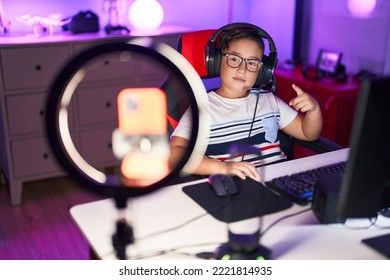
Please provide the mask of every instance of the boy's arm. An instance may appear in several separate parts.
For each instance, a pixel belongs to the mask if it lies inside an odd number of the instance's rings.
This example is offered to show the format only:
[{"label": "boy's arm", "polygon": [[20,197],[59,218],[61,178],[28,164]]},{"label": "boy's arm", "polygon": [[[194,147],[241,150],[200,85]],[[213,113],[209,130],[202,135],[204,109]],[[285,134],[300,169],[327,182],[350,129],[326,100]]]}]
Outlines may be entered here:
[{"label": "boy's arm", "polygon": [[294,120],[288,125],[282,130],[292,136],[298,139],[312,141],[317,139],[320,135],[322,127],[322,115],[320,107],[317,101],[311,96],[300,89],[300,88],[293,84],[292,87],[297,92],[297,97],[291,100],[289,104],[291,106],[296,110],[304,114],[298,114]]},{"label": "boy's arm", "polygon": [[[241,179],[245,179],[247,176],[253,179],[258,179],[259,175],[255,167],[251,163],[245,162],[224,162],[204,156],[196,169],[193,173],[195,174],[202,175],[222,174],[234,176],[235,175],[241,178]],[[184,138],[176,136],[172,136],[170,144],[170,153],[169,166],[172,170],[184,155],[187,149],[188,145],[188,140]]]}]

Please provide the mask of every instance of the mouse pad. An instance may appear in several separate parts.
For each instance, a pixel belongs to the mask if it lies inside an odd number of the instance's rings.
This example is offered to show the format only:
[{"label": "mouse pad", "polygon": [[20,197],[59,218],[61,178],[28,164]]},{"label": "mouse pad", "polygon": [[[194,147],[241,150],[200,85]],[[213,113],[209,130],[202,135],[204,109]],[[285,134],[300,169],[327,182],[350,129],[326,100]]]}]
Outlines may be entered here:
[{"label": "mouse pad", "polygon": [[387,235],[382,235],[370,238],[364,239],[361,241],[365,244],[376,250],[390,259],[390,234],[385,234]]},{"label": "mouse pad", "polygon": [[229,198],[228,196],[222,197],[218,197],[212,189],[208,182],[201,183],[194,185],[183,187],[182,190],[211,215],[215,218],[223,222],[235,222],[251,218],[273,213],[284,210],[292,206],[292,203],[287,199],[276,194],[258,182],[249,178],[243,180],[236,176],[232,177],[238,188],[239,192]]}]

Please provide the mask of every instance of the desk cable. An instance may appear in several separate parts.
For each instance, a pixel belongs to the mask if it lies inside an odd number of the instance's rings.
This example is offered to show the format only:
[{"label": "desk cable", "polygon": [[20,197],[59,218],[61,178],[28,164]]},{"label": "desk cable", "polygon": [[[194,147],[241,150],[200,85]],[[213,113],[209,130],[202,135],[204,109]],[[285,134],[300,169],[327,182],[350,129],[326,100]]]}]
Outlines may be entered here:
[{"label": "desk cable", "polygon": [[[192,218],[183,223],[173,227],[141,237],[135,239],[135,241],[139,240],[143,240],[164,234],[172,231],[177,230],[203,217],[211,214],[220,210],[229,205],[231,201],[229,200],[228,202],[213,210],[212,212],[208,213],[207,212]],[[185,248],[205,246],[212,245],[221,245],[221,243],[209,242],[210,243],[205,243],[182,245],[164,250],[160,250],[153,252],[152,251],[150,255],[146,255],[145,253],[137,255],[132,257],[132,259],[142,259],[150,257],[162,255],[176,251]],[[303,210],[284,216],[276,220],[272,223],[260,233],[260,238],[264,236],[269,230],[279,223],[289,218],[302,214],[311,210],[311,207]],[[196,253],[192,254],[183,252],[175,252],[182,255],[192,256],[207,259],[212,259],[214,252],[204,252]],[[374,225],[377,221],[377,217],[373,217],[375,218],[370,218],[370,224],[366,227],[349,227],[344,224],[347,228],[354,229],[366,229]],[[388,229],[389,227],[380,227],[378,228],[384,229]]]},{"label": "desk cable", "polygon": [[380,229],[390,229],[390,226],[380,226],[376,224],[376,222],[379,216],[381,216],[385,217],[385,218],[390,220],[390,207],[386,207],[388,208],[385,208],[379,211],[377,216],[375,220],[374,226]]},{"label": "desk cable", "polygon": [[[222,209],[227,206],[230,202],[230,201],[225,204],[218,207],[209,213],[204,213],[200,215],[194,217],[179,225],[157,232],[141,237],[135,238],[135,242],[138,240],[143,240],[147,239],[179,229],[205,216],[209,215]],[[139,254],[135,256],[132,256],[132,259],[143,259],[149,257],[157,256],[162,255],[173,252],[185,248],[205,246],[212,245],[220,245],[224,243],[208,242],[210,243],[204,243],[183,245],[164,250],[158,250],[147,255],[144,253]],[[270,225],[263,231],[260,233],[260,237],[264,236],[266,232],[278,223],[286,219],[306,212],[312,209],[309,208],[292,214],[290,214],[282,217],[278,219]],[[212,259],[214,255],[214,252],[204,252],[196,253],[192,254],[183,252],[176,252],[179,254],[201,258],[206,259]]]},{"label": "desk cable", "polygon": [[211,215],[216,212],[222,209],[223,209],[231,203],[231,202],[230,198],[226,203],[216,208],[209,213],[207,212],[204,213],[194,217],[176,226],[169,228],[153,233],[146,235],[142,237],[135,238],[135,241],[139,240],[143,240],[147,239],[163,234],[168,233],[181,228],[188,225],[193,222],[201,218],[206,216]]},{"label": "desk cable", "polygon": [[311,208],[309,208],[287,215],[282,217],[276,220],[268,226],[265,230],[260,233],[260,237],[262,237],[273,227],[280,222],[288,218],[296,216],[304,213],[311,210]]},{"label": "desk cable", "polygon": [[[256,116],[259,99],[260,91],[257,91],[257,89],[253,89],[249,91],[249,94],[254,94],[256,95],[256,99],[255,108],[254,110],[252,119],[251,124],[249,130],[248,137],[247,135],[246,141],[250,141],[249,140],[251,136],[255,120]],[[243,153],[241,159],[241,161],[244,161],[245,153]]]},{"label": "desk cable", "polygon": [[352,226],[347,224],[346,225],[347,221],[343,223],[344,227],[348,228],[349,229],[359,230],[362,229],[362,230],[370,228],[374,226],[377,228],[382,229],[390,229],[390,226],[381,226],[377,224],[378,218],[380,216],[382,216],[388,219],[390,219],[390,214],[389,216],[390,210],[390,208],[385,208],[378,212],[377,216],[367,218],[369,222],[369,224],[365,226]]},{"label": "desk cable", "polygon": [[[212,214],[224,208],[230,204],[232,200],[229,200],[229,201],[222,205],[216,208],[212,211],[210,213],[206,212],[200,215],[194,217],[176,226],[169,228],[147,235],[140,237],[134,237],[134,243],[141,240],[145,240],[156,236],[174,231],[186,226],[195,221],[201,218]],[[167,253],[175,251],[181,248],[192,247],[197,246],[212,245],[216,244],[214,241],[213,243],[209,243],[193,245],[181,246],[165,250],[156,251],[156,256],[158,255],[162,255]],[[137,259],[141,259],[145,257],[146,256],[138,256]],[[107,255],[113,254],[112,253],[112,252],[108,254]]]},{"label": "desk cable", "polygon": [[[132,258],[136,259],[142,259],[148,257],[157,256],[176,251],[184,248],[197,247],[211,245],[220,245],[224,243],[218,243],[212,242],[210,243],[204,243],[184,245],[179,246],[164,250],[155,251],[152,255],[148,255],[140,254]],[[146,236],[138,240],[144,239],[159,235],[161,233],[166,233],[182,227],[200,218],[209,214],[210,213],[206,213],[195,217],[180,225],[157,233]],[[278,223],[286,219],[306,212],[312,210],[309,208],[304,210],[284,216],[278,219],[269,226],[263,231],[259,234],[261,238],[266,232]],[[215,252],[204,252],[196,253],[192,254],[183,252],[176,252],[179,254],[196,257],[204,259],[213,259]],[[218,211],[229,204],[224,204],[213,211]]]}]

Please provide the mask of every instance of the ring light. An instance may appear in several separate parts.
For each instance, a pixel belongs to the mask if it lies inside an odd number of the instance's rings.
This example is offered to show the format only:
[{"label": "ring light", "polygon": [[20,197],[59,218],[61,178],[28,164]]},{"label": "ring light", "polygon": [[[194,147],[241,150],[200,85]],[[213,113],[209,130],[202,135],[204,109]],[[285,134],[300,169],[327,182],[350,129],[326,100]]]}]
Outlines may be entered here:
[{"label": "ring light", "polygon": [[[53,83],[47,100],[45,121],[48,140],[55,156],[66,172],[81,185],[93,190],[113,197],[124,202],[130,197],[141,195],[151,192],[163,186],[175,177],[180,175],[180,171],[189,172],[196,167],[205,151],[205,144],[208,132],[208,118],[206,113],[207,101],[207,93],[199,76],[187,60],[172,48],[164,44],[155,42],[149,38],[139,38],[124,42],[113,42],[93,47],[79,54],[64,67]],[[124,184],[119,176],[114,174],[105,174],[93,166],[82,157],[73,142],[69,127],[69,114],[68,110],[73,96],[79,85],[85,78],[91,61],[104,55],[117,53],[126,55],[122,57],[132,57],[133,54],[137,54],[159,63],[170,70],[170,75],[174,75],[182,84],[189,102],[192,113],[192,123],[193,127],[187,150],[177,165],[164,178],[142,188]]]}]

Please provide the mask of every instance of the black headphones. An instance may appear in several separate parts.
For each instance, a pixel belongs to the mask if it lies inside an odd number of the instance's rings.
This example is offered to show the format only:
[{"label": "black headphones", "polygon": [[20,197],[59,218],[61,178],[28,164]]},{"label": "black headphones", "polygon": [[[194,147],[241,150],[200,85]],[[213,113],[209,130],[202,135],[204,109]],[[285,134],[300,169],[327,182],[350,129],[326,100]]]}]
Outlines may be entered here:
[{"label": "black headphones", "polygon": [[209,78],[220,76],[220,69],[222,58],[222,53],[221,48],[216,44],[221,34],[227,31],[238,28],[251,28],[255,29],[262,38],[267,40],[269,45],[269,50],[270,52],[268,56],[264,54],[262,60],[263,65],[259,71],[254,87],[255,88],[263,88],[272,83],[274,79],[273,74],[277,64],[277,54],[276,47],[273,40],[269,34],[262,29],[254,25],[247,23],[232,23],[224,26],[217,30],[210,38],[206,47],[206,65]]}]

